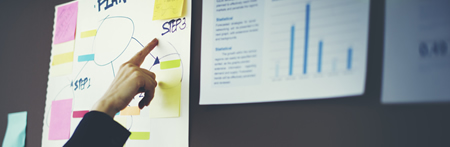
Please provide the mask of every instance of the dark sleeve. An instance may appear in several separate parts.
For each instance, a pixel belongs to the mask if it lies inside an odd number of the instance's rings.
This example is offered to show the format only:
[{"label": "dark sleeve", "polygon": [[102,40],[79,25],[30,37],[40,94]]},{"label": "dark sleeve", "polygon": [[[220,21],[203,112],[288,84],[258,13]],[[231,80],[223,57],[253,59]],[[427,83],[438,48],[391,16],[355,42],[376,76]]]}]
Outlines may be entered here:
[{"label": "dark sleeve", "polygon": [[101,147],[105,146],[110,147],[122,147],[125,143],[130,135],[130,132],[121,125],[115,121],[111,117],[106,114],[102,112],[92,111],[85,114],[85,115],[79,124],[71,137],[68,141],[64,146],[65,147]]}]

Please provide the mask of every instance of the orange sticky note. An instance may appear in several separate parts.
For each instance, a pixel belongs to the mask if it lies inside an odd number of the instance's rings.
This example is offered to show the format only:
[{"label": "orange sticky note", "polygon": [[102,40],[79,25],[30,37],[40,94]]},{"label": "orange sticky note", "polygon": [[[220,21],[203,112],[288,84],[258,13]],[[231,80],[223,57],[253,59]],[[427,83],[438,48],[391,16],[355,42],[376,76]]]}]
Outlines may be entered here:
[{"label": "orange sticky note", "polygon": [[120,115],[140,115],[140,110],[138,106],[132,106],[128,107],[124,108],[126,109],[121,110]]}]

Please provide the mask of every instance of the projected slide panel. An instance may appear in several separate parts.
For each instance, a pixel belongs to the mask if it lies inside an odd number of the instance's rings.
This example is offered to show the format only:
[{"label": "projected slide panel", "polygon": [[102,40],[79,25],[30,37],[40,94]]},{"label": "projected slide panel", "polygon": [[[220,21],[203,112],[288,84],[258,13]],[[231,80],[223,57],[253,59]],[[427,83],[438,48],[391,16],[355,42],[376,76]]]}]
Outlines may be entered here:
[{"label": "projected slide panel", "polygon": [[388,104],[415,103],[450,102],[450,92],[447,88],[450,87],[450,56],[449,52],[450,38],[450,19],[448,16],[450,9],[448,9],[450,2],[443,0],[397,0],[395,1],[386,1],[386,8],[385,34],[382,94],[382,103]]}]

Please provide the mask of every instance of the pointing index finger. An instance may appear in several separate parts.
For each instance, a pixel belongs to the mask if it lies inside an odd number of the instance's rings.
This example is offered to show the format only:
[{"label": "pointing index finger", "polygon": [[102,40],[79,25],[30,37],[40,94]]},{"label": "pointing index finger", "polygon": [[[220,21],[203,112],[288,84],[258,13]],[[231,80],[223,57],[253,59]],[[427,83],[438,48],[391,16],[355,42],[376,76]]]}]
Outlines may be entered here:
[{"label": "pointing index finger", "polygon": [[146,45],[148,46],[146,46],[140,51],[132,58],[127,62],[137,65],[138,66],[140,66],[142,64],[145,58],[158,44],[158,41],[155,37],[151,42]]}]

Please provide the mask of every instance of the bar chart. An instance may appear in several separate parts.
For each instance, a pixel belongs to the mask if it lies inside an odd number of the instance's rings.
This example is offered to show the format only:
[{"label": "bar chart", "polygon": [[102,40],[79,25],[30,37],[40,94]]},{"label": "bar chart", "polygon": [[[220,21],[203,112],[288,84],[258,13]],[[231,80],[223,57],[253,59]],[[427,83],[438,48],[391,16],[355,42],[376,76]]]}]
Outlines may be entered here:
[{"label": "bar chart", "polygon": [[295,79],[292,77],[306,77],[312,75],[322,75],[351,74],[356,70],[365,71],[367,48],[367,26],[363,25],[368,21],[364,13],[356,13],[362,10],[364,3],[355,3],[351,0],[335,2],[311,1],[287,1],[278,1],[272,2],[272,9],[268,12],[271,17],[269,36],[270,36],[269,43],[270,48],[266,53],[271,60],[272,65],[269,64],[267,72],[271,72],[271,77],[280,80],[280,78],[291,79]]}]

